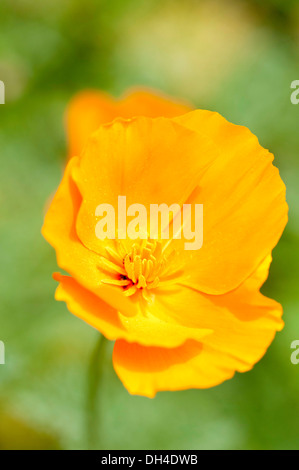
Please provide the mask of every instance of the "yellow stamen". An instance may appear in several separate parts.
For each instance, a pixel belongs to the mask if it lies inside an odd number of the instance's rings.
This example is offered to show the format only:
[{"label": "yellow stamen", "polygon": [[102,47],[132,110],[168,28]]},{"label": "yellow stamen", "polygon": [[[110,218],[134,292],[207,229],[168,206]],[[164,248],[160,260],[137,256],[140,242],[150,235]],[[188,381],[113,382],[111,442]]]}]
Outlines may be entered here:
[{"label": "yellow stamen", "polygon": [[152,301],[153,295],[146,292],[146,291],[155,289],[160,285],[170,284],[175,282],[178,271],[177,266],[171,263],[174,253],[172,253],[166,258],[161,241],[146,239],[142,239],[137,241],[129,248],[119,240],[115,240],[115,248],[111,247],[106,247],[106,251],[110,258],[109,260],[102,257],[100,267],[111,275],[111,279],[104,279],[102,283],[122,287],[124,295],[128,296],[132,296],[140,289],[145,300]]}]

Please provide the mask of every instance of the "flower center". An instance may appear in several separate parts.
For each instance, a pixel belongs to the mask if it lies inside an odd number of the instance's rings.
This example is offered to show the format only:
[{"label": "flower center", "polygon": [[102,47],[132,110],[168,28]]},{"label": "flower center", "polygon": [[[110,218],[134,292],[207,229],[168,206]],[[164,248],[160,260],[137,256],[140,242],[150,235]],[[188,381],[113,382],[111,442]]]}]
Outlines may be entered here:
[{"label": "flower center", "polygon": [[157,240],[148,239],[143,240],[139,239],[129,247],[120,240],[115,240],[115,248],[110,246],[106,247],[107,257],[101,257],[100,265],[101,269],[109,274],[109,279],[102,280],[102,283],[122,287],[125,295],[130,296],[140,291],[145,299],[149,299],[148,291],[169,283],[173,283],[180,271],[177,265],[173,266],[171,262],[173,258],[174,252],[171,252],[169,256],[166,256],[163,251],[162,243]]},{"label": "flower center", "polygon": [[158,286],[160,280],[159,278],[159,274],[163,265],[162,248],[160,242],[156,241],[145,240],[141,245],[133,244],[131,252],[124,257],[124,266],[126,273],[126,277],[132,281],[133,285],[137,288],[145,288],[152,289]]}]

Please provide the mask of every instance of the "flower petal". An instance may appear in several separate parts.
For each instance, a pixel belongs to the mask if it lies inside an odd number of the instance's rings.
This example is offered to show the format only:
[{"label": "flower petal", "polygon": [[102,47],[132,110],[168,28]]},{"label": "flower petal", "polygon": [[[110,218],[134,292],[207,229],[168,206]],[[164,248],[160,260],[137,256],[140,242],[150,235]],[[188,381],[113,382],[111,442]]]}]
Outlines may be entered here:
[{"label": "flower petal", "polygon": [[71,101],[68,107],[66,115],[66,122],[69,150],[69,157],[80,156],[90,136],[100,125],[113,120],[117,114],[117,109],[116,102],[107,94],[97,91],[90,90],[78,93]]},{"label": "flower petal", "polygon": [[124,329],[118,317],[117,311],[108,304],[94,294],[89,291],[82,286],[74,279],[72,277],[63,275],[59,273],[54,273],[53,278],[60,283],[55,292],[55,299],[58,301],[65,301],[70,312],[101,332],[106,337],[110,340],[113,340],[117,338],[125,338]]},{"label": "flower petal", "polygon": [[100,125],[107,123],[119,117],[130,118],[135,116],[160,117],[167,117],[171,118],[189,112],[192,108],[185,104],[177,102],[170,98],[151,90],[141,89],[137,89],[128,92],[124,97],[118,100],[107,94],[99,91],[89,90],[78,93],[70,102],[66,115],[66,123],[69,146],[69,156],[79,156],[84,148],[90,135],[97,130]]},{"label": "flower petal", "polygon": [[[121,290],[102,284],[103,274],[101,267],[101,260],[100,255],[89,250],[82,244],[77,235],[75,224],[77,214],[81,201],[81,197],[75,184],[71,177],[72,170],[77,164],[78,159],[75,157],[69,161],[62,180],[45,217],[42,233],[46,240],[53,246],[56,251],[58,265],[65,270],[84,287],[92,292],[108,303],[114,308],[129,316],[137,314],[139,307],[138,303],[132,301],[124,296]],[[104,244],[101,250],[105,250]]]},{"label": "flower petal", "polygon": [[285,200],[285,187],[276,168],[272,165],[273,155],[261,147],[257,139],[247,128],[231,124],[218,114],[207,111],[195,111],[174,119],[178,123],[209,137],[219,149],[212,164],[198,181],[200,188],[188,202],[203,204],[203,222],[204,228],[203,247],[198,251],[184,253],[189,273],[189,285],[209,294],[221,294],[234,289],[252,273],[277,243],[287,222],[288,207]]},{"label": "flower petal", "polygon": [[283,323],[281,319],[282,311],[281,305],[273,300],[262,295],[259,290],[268,273],[271,258],[269,255],[261,264],[252,276],[236,289],[226,294],[215,296],[202,293],[184,285],[180,291],[175,288],[169,288],[159,295],[158,287],[155,303],[151,313],[156,314],[162,307],[164,312],[168,311],[169,317],[182,324],[191,327],[205,328],[213,330],[213,334],[206,337],[203,341],[221,352],[225,352],[240,360],[240,366],[238,370],[247,370],[262,356],[273,339],[275,332],[283,329]]},{"label": "flower petal", "polygon": [[214,332],[203,338],[200,343],[190,340],[178,348],[168,349],[162,348],[144,347],[138,344],[130,344],[123,340],[117,341],[115,345],[113,359],[115,370],[126,387],[131,393],[152,397],[157,391],[166,390],[180,390],[190,388],[207,388],[218,384],[232,377],[235,371],[244,372],[251,369],[256,362],[264,355],[276,332],[284,326],[281,320],[282,309],[280,305],[260,294],[258,290],[267,275],[271,258],[267,257],[254,274],[239,288],[232,292],[221,296],[214,296],[204,295],[197,291],[187,288],[177,296],[165,295],[162,302],[161,297],[156,296],[157,301],[156,308],[160,308],[158,302],[163,303],[164,310],[168,307],[169,314],[176,320],[193,327],[210,328]]},{"label": "flower petal", "polygon": [[113,354],[113,364],[116,372],[123,384],[131,394],[145,396],[150,398],[154,397],[157,391],[166,391],[183,390],[193,388],[207,388],[215,386],[234,375],[235,363],[234,359],[224,354],[220,361],[216,353],[210,347],[190,340],[180,347],[169,349],[150,347],[145,347],[138,344],[130,344],[123,340],[118,340],[115,344]]},{"label": "flower petal", "polygon": [[82,196],[83,200],[77,222],[77,232],[79,237],[88,248],[98,252],[100,243],[96,236],[94,228],[96,224],[95,212],[98,205],[103,203],[112,205],[118,214],[118,196],[127,196],[127,207],[136,203],[145,205],[148,217],[150,213],[149,204],[183,204],[190,196],[201,177],[218,153],[217,148],[210,139],[164,118],[152,119],[140,117],[129,120],[117,120],[110,124],[102,126],[91,138],[80,160],[78,168],[74,168],[73,175]]},{"label": "flower petal", "polygon": [[124,339],[129,342],[137,342],[143,345],[162,346],[165,348],[171,348],[179,346],[189,338],[200,340],[212,332],[211,330],[195,328],[189,328],[178,324],[171,320],[166,323],[151,315],[144,316],[143,313],[133,317],[128,317],[119,313],[114,309],[95,295],[87,290],[71,277],[55,273],[54,278],[60,282],[55,295],[56,300],[65,301],[70,312],[74,314],[101,332],[110,340],[120,339]]},{"label": "flower petal", "polygon": [[119,102],[118,110],[119,112],[118,117],[129,118],[137,116],[144,116],[154,118],[159,117],[172,118],[186,113],[192,110],[191,105],[179,102],[170,97],[164,95],[153,90],[147,89],[136,89],[128,92]]}]

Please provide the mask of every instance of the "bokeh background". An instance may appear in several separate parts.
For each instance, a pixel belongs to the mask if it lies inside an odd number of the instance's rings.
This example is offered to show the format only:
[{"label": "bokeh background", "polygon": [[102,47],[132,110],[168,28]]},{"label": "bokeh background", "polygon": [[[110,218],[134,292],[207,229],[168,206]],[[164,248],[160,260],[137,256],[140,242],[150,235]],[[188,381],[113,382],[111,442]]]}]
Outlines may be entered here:
[{"label": "bokeh background", "polygon": [[[1,235],[0,338],[6,344],[6,364],[0,366],[0,449],[82,449],[87,448],[116,449],[299,449],[299,367],[290,363],[291,342],[299,338],[299,106],[290,104],[291,82],[299,78],[299,2],[295,0],[232,1],[218,0],[42,0],[0,0],[0,79],[6,83],[6,104],[0,107],[0,231]],[[251,372],[236,375],[233,379],[213,389],[159,394],[154,400],[129,395],[116,376],[111,365],[112,344],[107,348],[97,402],[99,421],[91,433],[89,427],[91,370],[97,365],[92,361],[99,333],[67,312],[66,305],[54,301],[55,284],[50,275],[57,269],[54,252],[40,234],[46,200],[59,184],[66,157],[66,140],[62,118],[68,101],[76,91],[86,88],[99,88],[117,96],[133,85],[151,86],[200,107],[218,111],[230,121],[247,126],[259,137],[261,144],[272,151],[287,187],[287,197],[290,208],[290,222],[275,252],[269,279],[263,288],[263,292],[281,302],[284,308],[285,329],[279,334],[263,359]]]}]

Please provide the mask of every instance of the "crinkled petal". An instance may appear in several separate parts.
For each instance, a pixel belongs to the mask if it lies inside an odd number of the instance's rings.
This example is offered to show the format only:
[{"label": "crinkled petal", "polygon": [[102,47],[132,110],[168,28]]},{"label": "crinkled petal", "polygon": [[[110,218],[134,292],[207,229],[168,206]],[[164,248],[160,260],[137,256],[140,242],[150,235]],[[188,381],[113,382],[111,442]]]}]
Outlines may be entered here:
[{"label": "crinkled petal", "polygon": [[275,332],[282,329],[283,323],[281,319],[282,311],[281,306],[274,301],[263,296],[258,290],[267,275],[271,257],[267,257],[254,274],[244,284],[234,291],[221,296],[208,296],[189,288],[185,288],[177,295],[169,293],[164,296],[157,296],[156,308],[163,304],[164,311],[167,307],[170,316],[190,327],[212,328],[213,333],[208,335],[199,342],[189,340],[178,348],[169,349],[163,348],[147,347],[137,344],[130,344],[123,340],[117,341],[115,345],[113,359],[115,370],[127,389],[132,393],[152,397],[157,391],[168,390],[180,390],[190,388],[207,388],[218,384],[232,377],[235,371],[244,372],[251,369],[256,362],[263,356],[274,338]]}]

